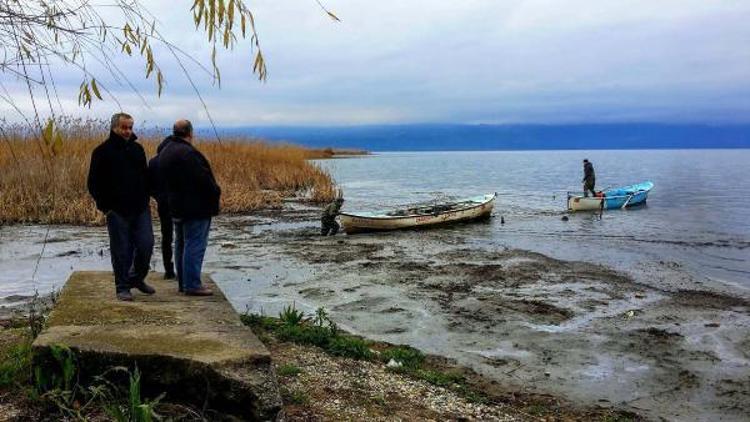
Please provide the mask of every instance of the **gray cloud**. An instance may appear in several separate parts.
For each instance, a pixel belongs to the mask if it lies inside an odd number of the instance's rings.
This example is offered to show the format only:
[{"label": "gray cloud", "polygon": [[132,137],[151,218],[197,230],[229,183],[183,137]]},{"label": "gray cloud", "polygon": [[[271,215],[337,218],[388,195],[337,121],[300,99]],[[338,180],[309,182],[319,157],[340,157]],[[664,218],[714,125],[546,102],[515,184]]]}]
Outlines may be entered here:
[{"label": "gray cloud", "polygon": [[[312,2],[283,1],[254,3],[257,21],[270,72],[268,83],[258,83],[250,73],[251,59],[245,44],[233,52],[221,54],[219,61],[223,77],[222,89],[218,91],[194,65],[189,67],[217,122],[222,125],[285,124],[357,124],[427,122],[540,123],[650,121],[677,122],[750,122],[750,6],[749,2],[676,0],[642,1],[467,0],[463,1],[330,0],[325,3],[343,19],[341,23],[332,23]],[[132,60],[120,60],[122,67],[130,70],[139,89],[146,93],[150,107],[143,106],[136,96],[111,83],[125,107],[158,123],[167,123],[179,116],[191,117],[199,124],[206,124],[206,116],[177,64],[162,56],[168,83],[166,94],[158,101],[153,95],[153,82],[141,80],[142,63]],[[187,3],[184,12],[175,13],[173,2],[153,1],[148,6],[159,17],[167,37],[179,42],[193,56],[206,62],[210,54],[201,34],[193,33]],[[64,96],[75,99],[78,80],[63,70],[59,80]],[[66,105],[67,112],[106,116],[115,106],[109,102],[96,104],[92,111]],[[28,109],[20,89],[17,102]],[[10,87],[14,82],[4,75],[3,83]]]}]

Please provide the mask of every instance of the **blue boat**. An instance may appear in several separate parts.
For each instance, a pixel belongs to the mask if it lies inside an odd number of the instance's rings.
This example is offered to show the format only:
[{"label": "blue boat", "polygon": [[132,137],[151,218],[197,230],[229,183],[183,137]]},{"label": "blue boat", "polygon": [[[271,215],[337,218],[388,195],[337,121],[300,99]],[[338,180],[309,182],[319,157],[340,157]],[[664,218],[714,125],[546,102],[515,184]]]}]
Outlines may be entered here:
[{"label": "blue boat", "polygon": [[598,211],[604,209],[608,210],[613,209],[621,209],[642,204],[646,202],[649,192],[654,186],[653,182],[647,181],[641,183],[623,187],[605,189],[602,193],[602,196],[590,197],[586,197],[581,193],[574,193],[568,192],[568,209],[571,211]]}]

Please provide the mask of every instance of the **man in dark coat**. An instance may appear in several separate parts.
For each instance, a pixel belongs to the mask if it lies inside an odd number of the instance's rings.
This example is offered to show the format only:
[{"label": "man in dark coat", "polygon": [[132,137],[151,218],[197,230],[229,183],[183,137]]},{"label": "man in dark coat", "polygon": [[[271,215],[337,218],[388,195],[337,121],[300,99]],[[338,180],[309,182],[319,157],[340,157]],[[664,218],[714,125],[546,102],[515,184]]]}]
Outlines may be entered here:
[{"label": "man in dark coat", "polygon": [[145,278],[148,273],[153,246],[153,235],[149,203],[147,163],[145,153],[133,132],[133,118],[125,113],[115,113],[111,119],[111,130],[108,139],[93,150],[87,183],[89,192],[95,201],[97,208],[105,214],[110,244],[111,259],[114,273],[117,299],[132,302],[131,288],[136,288],[147,295],[155,293],[154,289],[145,283]]},{"label": "man in dark coat", "polygon": [[193,130],[192,124],[187,120],[179,120],[174,124],[173,133],[159,157],[160,175],[165,183],[170,211],[174,220],[176,236],[175,247],[175,260],[179,289],[188,295],[207,296],[212,294],[211,290],[202,285],[200,276],[212,217],[218,215],[221,190],[216,182],[208,161],[192,144]]},{"label": "man in dark coat", "polygon": [[583,162],[584,176],[582,181],[583,185],[584,192],[584,196],[587,197],[589,192],[595,197],[596,195],[594,188],[595,188],[595,174],[594,169],[592,163],[588,159],[584,159]]},{"label": "man in dark coat", "polygon": [[157,148],[157,155],[152,158],[148,164],[150,194],[156,200],[159,219],[160,220],[161,242],[162,255],[165,272],[164,279],[172,279],[176,278],[173,261],[173,236],[174,228],[168,201],[165,183],[159,175],[159,155],[170,141],[168,136]]}]

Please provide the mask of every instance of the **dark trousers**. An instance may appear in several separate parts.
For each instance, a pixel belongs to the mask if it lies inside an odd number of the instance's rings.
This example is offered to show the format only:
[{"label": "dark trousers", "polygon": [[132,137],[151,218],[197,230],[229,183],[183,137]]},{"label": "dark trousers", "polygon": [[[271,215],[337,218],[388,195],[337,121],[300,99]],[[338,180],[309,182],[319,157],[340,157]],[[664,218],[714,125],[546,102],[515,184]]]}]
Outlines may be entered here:
[{"label": "dark trousers", "polygon": [[160,221],[161,243],[162,256],[165,272],[167,274],[174,274],[173,253],[173,239],[174,227],[168,204],[164,202],[157,202],[158,213]]},{"label": "dark trousers", "polygon": [[110,243],[111,260],[115,279],[116,292],[128,291],[131,287],[142,283],[148,274],[154,241],[150,210],[147,208],[139,214],[131,216],[124,216],[112,211],[106,217]]},{"label": "dark trousers", "polygon": [[588,193],[591,192],[592,196],[596,196],[595,190],[594,189],[595,185],[595,181],[591,180],[592,181],[584,181],[584,196],[588,198]]},{"label": "dark trousers", "polygon": [[203,219],[180,219],[174,218],[175,232],[175,261],[179,286],[179,291],[192,290],[202,287],[201,278],[201,271],[207,245],[211,221],[211,218]]},{"label": "dark trousers", "polygon": [[336,235],[340,227],[338,223],[336,222],[335,218],[322,218],[321,223],[321,235],[326,236],[330,234],[331,236]]}]

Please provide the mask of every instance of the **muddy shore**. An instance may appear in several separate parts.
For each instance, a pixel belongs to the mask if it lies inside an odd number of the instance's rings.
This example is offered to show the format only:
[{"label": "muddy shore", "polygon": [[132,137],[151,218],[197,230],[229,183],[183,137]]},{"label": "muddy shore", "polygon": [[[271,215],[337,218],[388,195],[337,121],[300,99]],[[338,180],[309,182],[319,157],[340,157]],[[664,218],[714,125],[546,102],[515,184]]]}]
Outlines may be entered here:
[{"label": "muddy shore", "polygon": [[[619,272],[597,263],[559,260],[533,251],[502,248],[494,250],[475,244],[460,226],[448,230],[414,231],[322,238],[316,235],[315,212],[299,210],[287,213],[267,213],[260,222],[238,218],[221,223],[214,238],[218,246],[209,259],[214,267],[234,263],[238,268],[217,273],[217,280],[238,280],[241,272],[245,280],[231,282],[236,307],[272,314],[291,301],[308,310],[324,305],[347,329],[367,337],[395,343],[406,343],[430,353],[450,357],[494,380],[510,391],[555,394],[582,404],[608,405],[654,418],[702,420],[745,420],[750,410],[750,300],[743,294],[692,275],[675,262],[643,262],[634,273]],[[239,238],[232,227],[242,227]]]},{"label": "muddy shore", "polygon": [[[270,211],[248,216],[225,216],[216,220],[206,261],[206,270],[211,272],[238,311],[248,310],[274,315],[289,302],[309,312],[323,305],[345,329],[369,338],[416,347],[428,353],[449,357],[493,380],[509,392],[552,394],[586,406],[599,405],[632,411],[653,419],[686,420],[745,420],[750,410],[750,301],[745,292],[704,280],[671,261],[645,262],[632,272],[617,271],[594,262],[564,261],[529,250],[479,245],[461,225],[447,230],[417,231],[322,238],[317,235],[318,211],[297,206],[281,211]],[[103,228],[53,228],[32,285],[43,293],[74,269],[107,269],[109,262]],[[15,276],[30,279],[45,231],[37,227],[5,227],[0,230],[0,267]],[[23,285],[3,300],[6,309],[23,300]]]}]

